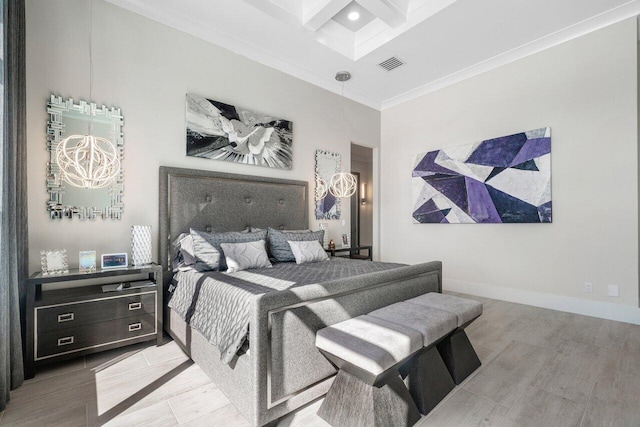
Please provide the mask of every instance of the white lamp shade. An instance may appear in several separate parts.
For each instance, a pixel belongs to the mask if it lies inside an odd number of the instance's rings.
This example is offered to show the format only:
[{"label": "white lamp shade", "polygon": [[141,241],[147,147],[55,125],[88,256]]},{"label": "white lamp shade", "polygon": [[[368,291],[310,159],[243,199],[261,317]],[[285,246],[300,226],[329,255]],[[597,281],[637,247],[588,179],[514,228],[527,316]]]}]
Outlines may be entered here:
[{"label": "white lamp shade", "polygon": [[137,266],[146,265],[152,263],[152,247],[151,226],[145,226],[135,225],[131,227],[131,251],[132,265]]}]

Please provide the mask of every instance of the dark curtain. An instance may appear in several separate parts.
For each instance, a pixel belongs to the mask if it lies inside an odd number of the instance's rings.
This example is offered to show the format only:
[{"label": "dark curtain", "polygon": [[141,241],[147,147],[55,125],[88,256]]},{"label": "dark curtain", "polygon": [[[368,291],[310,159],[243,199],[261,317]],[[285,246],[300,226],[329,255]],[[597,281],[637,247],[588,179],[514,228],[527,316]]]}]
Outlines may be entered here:
[{"label": "dark curtain", "polygon": [[25,0],[0,0],[2,4],[2,21],[3,25],[2,38],[2,138],[0,142],[1,148],[1,204],[0,208],[1,220],[0,256],[0,410],[3,410],[10,397],[10,391],[21,385],[24,377],[23,370],[21,318],[24,319],[24,313],[20,314],[20,307],[24,307],[25,283],[28,272],[27,230],[26,139],[25,26]]}]

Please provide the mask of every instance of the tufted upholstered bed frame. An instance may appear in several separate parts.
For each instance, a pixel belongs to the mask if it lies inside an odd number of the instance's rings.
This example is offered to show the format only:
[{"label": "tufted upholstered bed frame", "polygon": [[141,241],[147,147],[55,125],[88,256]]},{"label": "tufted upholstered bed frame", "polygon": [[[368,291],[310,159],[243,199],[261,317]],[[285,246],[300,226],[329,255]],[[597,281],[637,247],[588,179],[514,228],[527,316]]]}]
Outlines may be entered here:
[{"label": "tufted upholstered bed frame", "polygon": [[[315,348],[315,333],[318,329],[427,292],[441,292],[442,265],[437,261],[339,280],[268,293],[257,298],[252,305],[249,333],[250,349],[227,365],[220,362],[220,353],[198,331],[194,330],[172,310],[165,307],[165,329],[205,372],[253,425],[264,425],[327,393],[337,370]],[[310,206],[307,182],[166,167],[160,167],[160,225],[159,258],[164,270],[165,292],[171,280],[171,242],[182,232],[188,232],[190,228],[215,231],[241,230],[248,226],[262,228],[307,229]]]}]

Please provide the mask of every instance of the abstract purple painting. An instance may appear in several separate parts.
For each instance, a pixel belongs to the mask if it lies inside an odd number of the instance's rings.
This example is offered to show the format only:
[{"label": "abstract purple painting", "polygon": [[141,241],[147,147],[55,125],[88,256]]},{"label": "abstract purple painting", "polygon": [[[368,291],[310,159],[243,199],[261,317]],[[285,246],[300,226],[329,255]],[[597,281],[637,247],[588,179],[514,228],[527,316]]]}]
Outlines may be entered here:
[{"label": "abstract purple painting", "polygon": [[548,127],[487,140],[474,144],[443,149],[416,155],[412,176],[413,196],[414,205],[411,213],[415,223],[550,223],[552,219],[551,184],[551,130]]}]

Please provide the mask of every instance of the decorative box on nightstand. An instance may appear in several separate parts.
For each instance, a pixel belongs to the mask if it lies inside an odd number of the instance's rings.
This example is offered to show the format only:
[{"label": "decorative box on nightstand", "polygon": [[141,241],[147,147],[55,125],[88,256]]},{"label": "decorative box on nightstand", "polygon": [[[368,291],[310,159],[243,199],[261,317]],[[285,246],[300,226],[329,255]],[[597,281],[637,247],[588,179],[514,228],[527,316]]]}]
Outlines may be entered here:
[{"label": "decorative box on nightstand", "polygon": [[[27,350],[25,372],[27,378],[32,378],[35,374],[35,367],[40,364],[83,355],[150,340],[156,340],[160,345],[163,333],[162,320],[162,267],[154,264],[142,267],[131,267],[114,270],[99,270],[89,273],[72,270],[66,275],[44,276],[40,273],[35,274],[27,280]],[[119,276],[145,275],[149,275],[145,285],[137,288],[122,286],[123,289],[103,293],[103,285],[90,283],[106,278],[116,284]],[[75,281],[89,281],[90,284],[77,287],[51,290],[42,290],[42,285]]]}]

